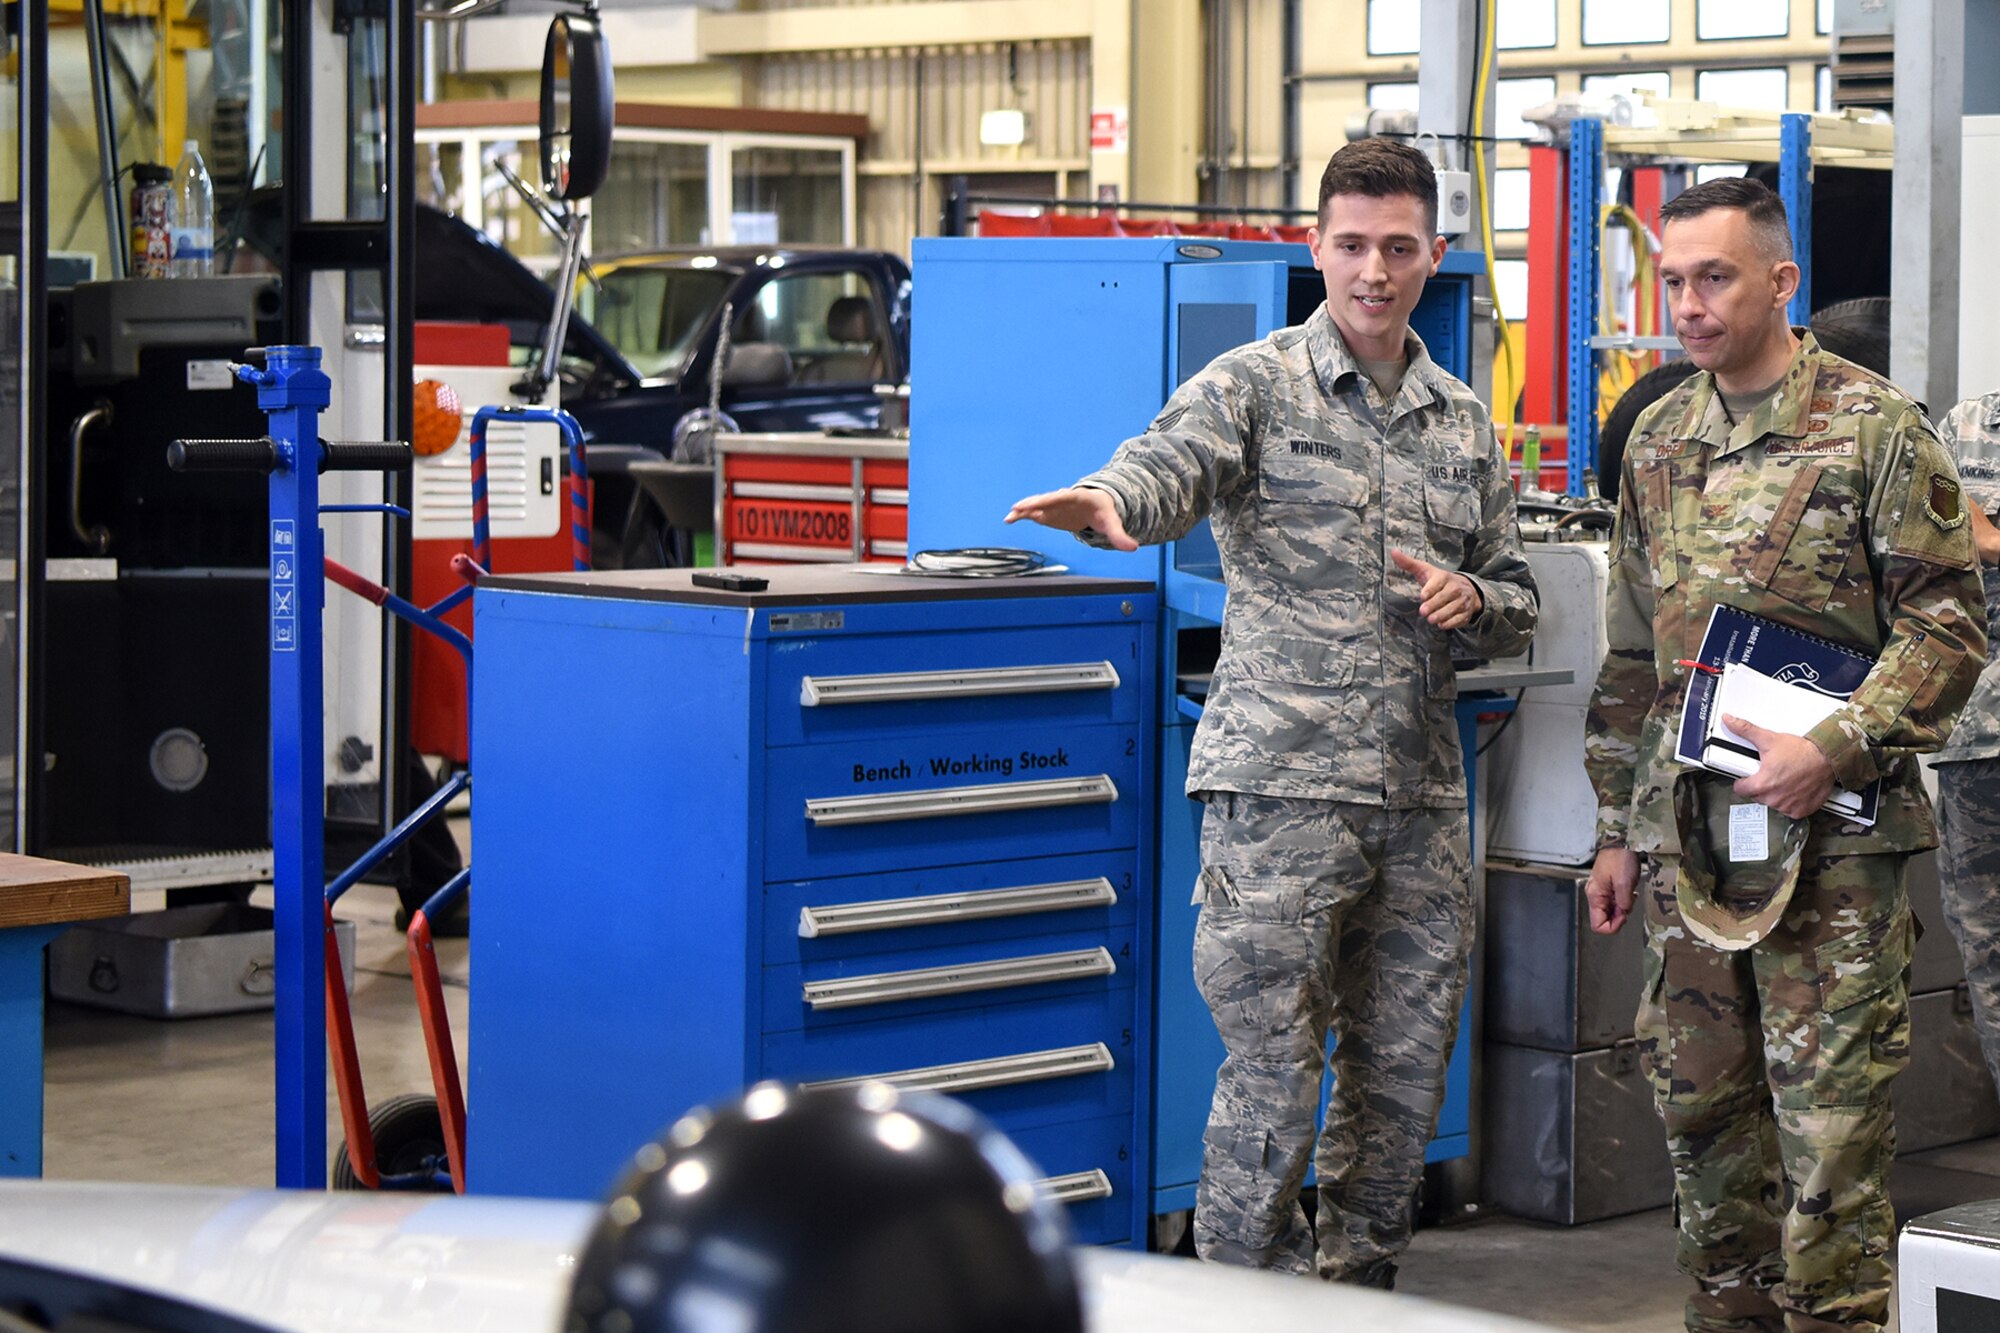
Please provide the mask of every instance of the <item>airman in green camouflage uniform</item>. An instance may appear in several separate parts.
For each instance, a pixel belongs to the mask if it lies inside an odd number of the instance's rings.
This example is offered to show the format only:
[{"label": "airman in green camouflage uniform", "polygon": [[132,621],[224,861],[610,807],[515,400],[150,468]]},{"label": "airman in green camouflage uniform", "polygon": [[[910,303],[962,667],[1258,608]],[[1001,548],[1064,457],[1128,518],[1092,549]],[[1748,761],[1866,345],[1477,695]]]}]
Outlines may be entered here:
[{"label": "airman in green camouflage uniform", "polygon": [[2000,533],[1990,518],[2000,511],[2000,392],[1958,403],[1939,426],[1943,442],[1954,452],[1984,576],[1990,652],[1973,693],[1944,748],[1935,756],[1940,844],[1938,863],[1944,917],[1963,957],[1975,1022],[1990,1075],[2000,1087],[2000,652],[2000,551]]},{"label": "airman in green camouflage uniform", "polygon": [[[1664,209],[1662,267],[1680,336],[1703,369],[1640,416],[1624,459],[1607,610],[1608,651],[1594,699],[1586,758],[1600,801],[1598,861],[1587,887],[1594,927],[1607,933],[1623,923],[1635,873],[1647,931],[1648,966],[1636,1031],[1667,1133],[1676,1182],[1680,1266],[1698,1280],[1685,1317],[1692,1331],[1878,1329],[1886,1316],[1894,1219],[1884,1183],[1894,1144],[1888,1084],[1909,1059],[1905,968],[1912,940],[1902,877],[1909,852],[1934,845],[1934,829],[1914,755],[1938,748],[1969,690],[1986,642],[1971,540],[1953,464],[1917,407],[1886,380],[1829,354],[1784,324],[1784,306],[1797,282],[1781,205],[1764,186],[1734,179],[1697,186]],[[1688,668],[1714,605],[1725,604],[1852,646],[1878,661],[1852,699],[1802,739],[1732,720],[1761,750],[1760,771],[1738,782],[1683,771],[1673,757]],[[1867,828],[1818,811],[1836,784],[1852,789],[1882,781],[1877,823]],[[1768,931],[1746,924],[1766,904],[1779,908]]]},{"label": "airman in green camouflage uniform", "polygon": [[[1147,430],[1076,487],[1021,501],[1012,513],[1121,547],[1176,539],[1209,517],[1228,590],[1219,659],[1193,746],[1187,792],[1205,800],[1194,973],[1225,1044],[1207,1134],[1194,1224],[1204,1258],[1387,1286],[1410,1235],[1410,1205],[1437,1118],[1466,979],[1472,924],[1466,796],[1454,709],[1454,658],[1512,654],[1527,643],[1538,613],[1505,464],[1482,404],[1408,330],[1408,315],[1442,255],[1431,164],[1409,146],[1374,139],[1343,148],[1328,165],[1312,245],[1328,298],[1305,323],[1225,354],[1182,386]],[[1316,1124],[1329,1031],[1336,1037],[1334,1098],[1321,1134]],[[1309,1160],[1317,1162],[1317,1237],[1297,1200]]]}]

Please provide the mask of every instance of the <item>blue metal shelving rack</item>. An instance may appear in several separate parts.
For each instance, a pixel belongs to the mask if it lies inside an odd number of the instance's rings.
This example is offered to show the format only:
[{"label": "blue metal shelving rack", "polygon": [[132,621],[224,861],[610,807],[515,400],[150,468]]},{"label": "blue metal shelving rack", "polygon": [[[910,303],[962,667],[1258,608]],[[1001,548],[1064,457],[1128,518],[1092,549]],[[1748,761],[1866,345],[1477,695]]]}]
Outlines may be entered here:
[{"label": "blue metal shelving rack", "polygon": [[[1570,233],[1568,310],[1570,337],[1568,352],[1568,486],[1571,494],[1584,494],[1585,472],[1597,466],[1599,441],[1596,360],[1596,305],[1603,274],[1599,227],[1607,151],[1603,123],[1590,117],[1569,122],[1568,212]],[[1801,271],[1800,285],[1787,309],[1793,324],[1805,325],[1811,312],[1812,116],[1793,112],[1780,118],[1779,194],[1787,209],[1795,258]]]}]

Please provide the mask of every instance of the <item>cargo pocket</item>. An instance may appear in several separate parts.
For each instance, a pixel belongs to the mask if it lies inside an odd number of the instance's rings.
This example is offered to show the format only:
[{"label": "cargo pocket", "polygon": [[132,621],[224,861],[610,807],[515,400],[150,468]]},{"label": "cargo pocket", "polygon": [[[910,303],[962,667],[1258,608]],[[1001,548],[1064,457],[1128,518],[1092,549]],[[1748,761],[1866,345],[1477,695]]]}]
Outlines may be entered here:
[{"label": "cargo pocket", "polygon": [[1639,491],[1640,511],[1647,518],[1647,552],[1656,592],[1664,593],[1678,582],[1679,567],[1675,542],[1671,469],[1665,463],[1647,462],[1637,465],[1635,479]]},{"label": "cargo pocket", "polygon": [[1280,1157],[1274,1135],[1263,1126],[1243,1123],[1220,1124],[1210,1123],[1205,1135],[1204,1183],[1210,1192],[1202,1223],[1225,1240],[1253,1251],[1265,1251],[1275,1243],[1290,1217],[1289,1210],[1272,1207],[1273,1170]]},{"label": "cargo pocket", "polygon": [[1902,648],[1887,679],[1889,692],[1903,696],[1906,700],[1899,714],[1912,716],[1920,728],[1927,729],[1935,724],[1930,717],[1930,711],[1946,684],[1953,678],[1965,654],[1961,647],[1949,646],[1929,633],[1918,633]]},{"label": "cargo pocket", "polygon": [[1802,1104],[1820,1107],[1863,1105],[1885,1098],[1889,1082],[1909,1061],[1909,1008],[1905,974],[1910,958],[1909,916],[1904,912],[1853,931],[1821,945],[1814,952],[1820,1008],[1816,1023],[1810,1088],[1801,1090]]},{"label": "cargo pocket", "polygon": [[1219,866],[1203,869],[1204,903],[1198,920],[1194,944],[1195,980],[1230,1056],[1264,1067],[1288,1066],[1309,1058],[1320,1042],[1317,928],[1324,928],[1323,915],[1307,911],[1308,880],[1300,877],[1235,874]]},{"label": "cargo pocket", "polygon": [[1480,525],[1481,511],[1478,495],[1469,482],[1453,483],[1426,477],[1424,486],[1427,538],[1432,548],[1432,561],[1449,568],[1458,568],[1468,556],[1474,532]]},{"label": "cargo pocket", "polygon": [[1644,951],[1640,1000],[1634,1022],[1634,1034],[1643,1069],[1651,1085],[1656,1104],[1670,1101],[1672,1093],[1671,1068],[1671,1034],[1665,1000],[1664,960],[1660,948],[1650,943]]},{"label": "cargo pocket", "polygon": [[1816,464],[1795,472],[1747,573],[1751,582],[1788,601],[1817,613],[1825,608],[1837,580],[1844,573],[1860,529],[1855,516],[1861,511],[1857,498]]},{"label": "cargo pocket", "polygon": [[1366,507],[1373,495],[1371,459],[1364,446],[1349,443],[1322,446],[1316,448],[1356,452],[1356,457],[1323,456],[1318,452],[1292,453],[1268,447],[1261,459],[1258,481],[1259,496],[1263,501],[1276,504],[1338,505],[1356,509]]},{"label": "cargo pocket", "polygon": [[1270,634],[1246,635],[1229,659],[1227,681],[1230,707],[1223,711],[1221,720],[1231,741],[1269,760],[1293,767],[1330,769],[1334,761],[1335,738],[1350,733],[1359,720],[1354,714],[1360,703],[1351,688],[1355,671],[1353,656],[1344,646],[1318,640]]}]

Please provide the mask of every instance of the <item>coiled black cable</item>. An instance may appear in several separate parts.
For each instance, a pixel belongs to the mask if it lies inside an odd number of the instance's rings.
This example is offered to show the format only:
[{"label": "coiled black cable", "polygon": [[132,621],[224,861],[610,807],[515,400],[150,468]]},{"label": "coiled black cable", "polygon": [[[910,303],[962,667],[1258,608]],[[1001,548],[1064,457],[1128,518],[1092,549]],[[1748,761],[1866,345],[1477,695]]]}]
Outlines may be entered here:
[{"label": "coiled black cable", "polygon": [[1039,552],[1022,548],[990,547],[965,547],[918,551],[910,555],[907,568],[911,572],[947,577],[974,578],[1012,577],[1036,573],[1048,565],[1047,557]]}]

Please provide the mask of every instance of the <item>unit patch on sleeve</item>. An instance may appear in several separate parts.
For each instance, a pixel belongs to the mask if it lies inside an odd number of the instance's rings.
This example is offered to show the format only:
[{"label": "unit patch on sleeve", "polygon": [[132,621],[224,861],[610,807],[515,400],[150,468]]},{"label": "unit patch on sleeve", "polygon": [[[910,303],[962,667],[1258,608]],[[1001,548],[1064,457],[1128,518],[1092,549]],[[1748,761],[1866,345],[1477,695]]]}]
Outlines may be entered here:
[{"label": "unit patch on sleeve", "polygon": [[1927,517],[1940,529],[1947,531],[1957,528],[1968,520],[1962,501],[1960,485],[1956,480],[1939,473],[1932,473],[1929,480],[1924,506]]}]

